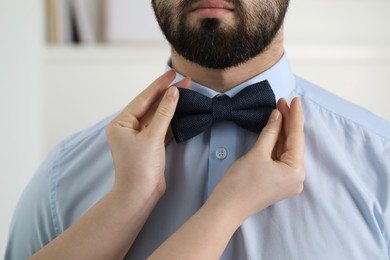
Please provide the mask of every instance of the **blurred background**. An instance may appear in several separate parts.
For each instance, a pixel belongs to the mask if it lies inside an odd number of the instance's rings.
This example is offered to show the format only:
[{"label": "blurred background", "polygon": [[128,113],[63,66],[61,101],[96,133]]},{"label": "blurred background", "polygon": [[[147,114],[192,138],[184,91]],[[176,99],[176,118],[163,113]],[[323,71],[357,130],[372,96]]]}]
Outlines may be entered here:
[{"label": "blurred background", "polygon": [[[8,234],[8,229],[14,208],[23,189],[49,150],[62,139],[84,128],[121,109],[141,90],[163,72],[169,56],[169,48],[159,31],[152,12],[149,1],[119,0],[39,0],[33,1],[11,0],[0,0],[0,193],[0,256],[3,256]],[[358,104],[390,121],[390,28],[390,0],[292,0],[285,24],[286,38],[285,48],[295,73],[354,103]]]}]

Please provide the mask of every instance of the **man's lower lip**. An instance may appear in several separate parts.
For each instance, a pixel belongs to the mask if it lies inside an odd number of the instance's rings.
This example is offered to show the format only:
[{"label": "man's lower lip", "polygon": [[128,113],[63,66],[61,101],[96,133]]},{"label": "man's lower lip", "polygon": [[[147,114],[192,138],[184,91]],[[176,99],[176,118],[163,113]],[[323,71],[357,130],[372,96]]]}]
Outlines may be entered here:
[{"label": "man's lower lip", "polygon": [[222,17],[233,12],[233,11],[228,9],[222,8],[201,8],[193,11],[193,13],[199,16],[206,17],[212,17],[217,18]]}]

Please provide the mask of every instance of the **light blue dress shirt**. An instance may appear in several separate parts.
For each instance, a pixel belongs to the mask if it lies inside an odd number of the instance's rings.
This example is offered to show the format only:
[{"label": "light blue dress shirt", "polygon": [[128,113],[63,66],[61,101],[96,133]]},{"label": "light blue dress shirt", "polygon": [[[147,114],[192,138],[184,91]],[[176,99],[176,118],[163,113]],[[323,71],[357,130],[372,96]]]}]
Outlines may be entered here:
[{"label": "light blue dress shirt", "polygon": [[[307,174],[304,191],[299,196],[279,202],[246,220],[231,239],[221,259],[232,260],[257,259],[274,260],[298,259],[303,260],[347,260],[389,259],[390,215],[390,124],[363,109],[351,104],[292,74],[287,58],[284,56],[280,61],[267,71],[225,93],[231,96],[252,83],[264,80],[269,80],[277,99],[284,97],[289,100],[296,96],[300,97],[304,113],[306,142],[305,163]],[[24,259],[58,236],[110,190],[114,181],[114,172],[112,160],[105,134],[105,127],[112,120],[113,115],[94,126],[63,141],[50,153],[26,188],[17,206],[11,227],[6,259]],[[213,125],[211,129],[179,145],[172,140],[167,147],[167,157],[166,171],[167,191],[155,208],[128,254],[127,259],[144,259],[193,214],[200,208],[230,165],[252,147],[258,136],[241,128],[230,122],[221,122]],[[220,94],[194,82],[193,89],[211,97]]]}]

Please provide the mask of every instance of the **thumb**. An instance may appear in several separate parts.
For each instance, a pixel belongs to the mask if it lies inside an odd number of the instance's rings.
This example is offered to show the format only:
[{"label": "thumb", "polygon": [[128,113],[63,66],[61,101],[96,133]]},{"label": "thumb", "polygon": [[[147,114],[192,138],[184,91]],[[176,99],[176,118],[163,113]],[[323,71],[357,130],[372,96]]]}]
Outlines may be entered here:
[{"label": "thumb", "polygon": [[274,109],[271,114],[268,121],[267,125],[264,127],[256,143],[254,149],[256,149],[270,156],[271,157],[273,151],[275,146],[276,146],[280,133],[282,124],[282,116],[280,112],[276,109]]},{"label": "thumb", "polygon": [[179,92],[177,87],[169,87],[165,93],[161,101],[149,126],[146,130],[150,135],[164,140],[166,134],[172,118],[175,112],[175,111],[179,96]]}]

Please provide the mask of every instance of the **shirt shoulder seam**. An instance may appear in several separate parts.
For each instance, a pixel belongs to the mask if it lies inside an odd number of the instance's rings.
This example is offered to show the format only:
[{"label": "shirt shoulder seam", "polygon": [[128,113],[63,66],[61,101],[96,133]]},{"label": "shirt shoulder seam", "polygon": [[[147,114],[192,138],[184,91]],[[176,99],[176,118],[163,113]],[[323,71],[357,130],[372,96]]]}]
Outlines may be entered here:
[{"label": "shirt shoulder seam", "polygon": [[362,129],[371,133],[377,136],[383,140],[387,142],[389,142],[390,141],[390,137],[385,136],[375,131],[375,129],[369,128],[366,126],[355,120],[354,119],[341,114],[322,104],[317,101],[308,95],[305,94],[301,89],[296,86],[295,91],[297,93],[303,98],[304,98],[315,104],[322,109],[327,111],[327,112],[332,114],[344,120],[354,124],[358,126]]},{"label": "shirt shoulder seam", "polygon": [[58,211],[57,191],[58,185],[58,179],[60,175],[62,167],[62,163],[61,159],[64,153],[68,151],[86,140],[92,136],[99,134],[106,126],[108,122],[112,121],[113,115],[111,115],[95,125],[87,129],[75,134],[60,142],[57,147],[56,153],[51,166],[50,176],[49,199],[50,208],[52,220],[56,237],[60,235],[63,231],[61,227]]},{"label": "shirt shoulder seam", "polygon": [[51,215],[55,234],[55,237],[59,236],[62,232],[60,226],[58,213],[57,196],[57,186],[58,182],[57,182],[61,164],[60,163],[60,154],[62,154],[63,147],[63,143],[61,143],[59,148],[59,152],[56,155],[56,159],[53,161],[51,170],[50,175],[50,187],[49,189],[50,195],[49,199]]}]

